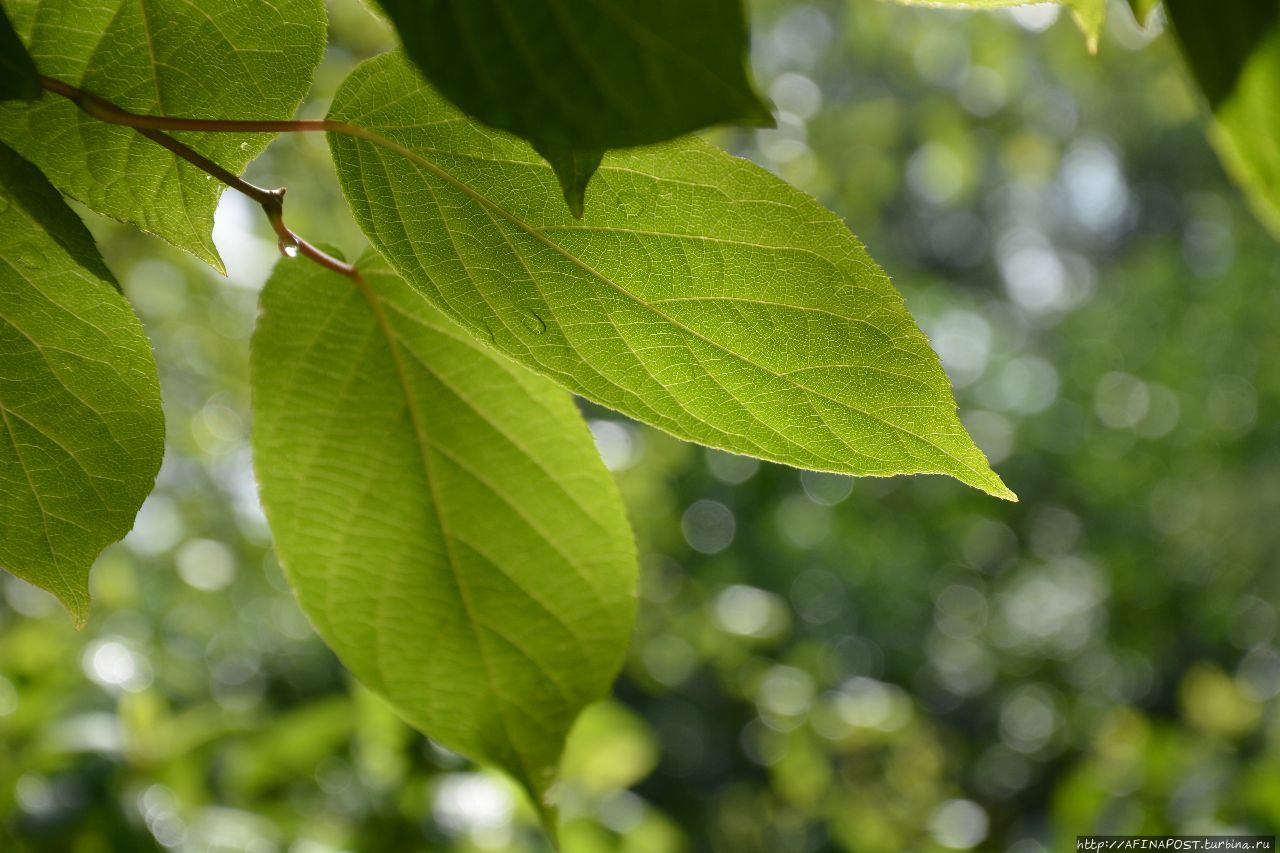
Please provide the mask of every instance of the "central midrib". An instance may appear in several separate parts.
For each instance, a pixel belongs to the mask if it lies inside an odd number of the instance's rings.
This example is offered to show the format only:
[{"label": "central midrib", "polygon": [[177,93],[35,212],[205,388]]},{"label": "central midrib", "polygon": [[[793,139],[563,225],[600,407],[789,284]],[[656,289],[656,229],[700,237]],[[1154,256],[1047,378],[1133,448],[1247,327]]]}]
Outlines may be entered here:
[{"label": "central midrib", "polygon": [[[357,288],[368,304],[377,325],[385,337],[406,402],[407,409],[417,439],[416,443],[428,488],[432,514],[436,520],[446,552],[448,565],[466,614],[466,621],[475,642],[490,691],[497,699],[496,706],[506,740],[524,771],[525,782],[532,790],[539,775],[533,772],[512,734],[511,723],[507,714],[507,702],[500,693],[489,662],[486,645],[481,638],[475,611],[469,592],[458,569],[458,563],[451,538],[439,509],[440,505],[428,452],[425,427],[415,404],[408,377],[408,371],[392,328],[379,299],[367,281],[358,275],[353,278]],[[534,790],[535,801],[540,802],[542,791]]]}]

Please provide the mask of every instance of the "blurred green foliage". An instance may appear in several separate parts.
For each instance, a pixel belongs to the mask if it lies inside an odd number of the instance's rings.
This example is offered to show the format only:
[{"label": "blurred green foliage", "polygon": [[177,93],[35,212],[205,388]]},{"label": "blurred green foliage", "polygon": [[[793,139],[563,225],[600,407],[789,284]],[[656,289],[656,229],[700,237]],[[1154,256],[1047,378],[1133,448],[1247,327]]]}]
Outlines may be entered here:
[{"label": "blurred green foliage", "polygon": [[[1068,850],[1079,833],[1280,831],[1280,525],[1280,252],[1249,215],[1203,139],[1201,106],[1157,14],[1145,31],[1115,2],[1096,58],[1052,5],[979,15],[859,1],[761,0],[754,9],[756,74],[780,111],[778,130],[721,132],[717,141],[766,165],[842,213],[904,292],[951,374],[966,423],[1023,502],[1004,505],[941,478],[843,480],[704,451],[590,408],[586,413],[627,500],[644,563],[639,629],[614,699],[585,715],[565,756],[564,843],[570,852]],[[228,196],[216,232],[231,273],[224,281],[155,242],[98,220],[90,222],[156,346],[170,426],[165,468],[131,536],[105,553],[92,576],[95,612],[79,634],[49,596],[6,576],[0,608],[0,849],[42,851],[545,851],[515,787],[426,741],[350,681],[298,612],[272,558],[249,464],[245,369],[257,290],[277,255],[267,229],[247,202]],[[249,171],[260,183],[289,185],[293,226],[357,255],[360,238],[341,205],[321,138],[283,138]],[[318,115],[348,67],[386,44],[386,32],[353,3],[334,6],[334,38],[306,115]]]}]

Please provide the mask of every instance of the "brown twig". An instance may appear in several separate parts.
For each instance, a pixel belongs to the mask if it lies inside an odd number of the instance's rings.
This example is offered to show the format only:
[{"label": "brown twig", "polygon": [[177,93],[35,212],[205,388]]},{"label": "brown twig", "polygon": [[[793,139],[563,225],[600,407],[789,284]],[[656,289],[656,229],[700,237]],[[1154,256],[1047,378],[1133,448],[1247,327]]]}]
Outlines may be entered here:
[{"label": "brown twig", "polygon": [[139,115],[122,109],[101,97],[42,74],[39,79],[43,89],[68,99],[89,115],[104,122],[132,128],[184,160],[259,204],[278,237],[281,252],[288,257],[301,255],[330,270],[353,279],[363,287],[365,282],[356,267],[325,252],[299,236],[286,225],[282,216],[286,188],[270,190],[254,185],[197,152],[164,131],[265,133],[343,131],[347,126],[325,120],[259,121],[181,118]]}]

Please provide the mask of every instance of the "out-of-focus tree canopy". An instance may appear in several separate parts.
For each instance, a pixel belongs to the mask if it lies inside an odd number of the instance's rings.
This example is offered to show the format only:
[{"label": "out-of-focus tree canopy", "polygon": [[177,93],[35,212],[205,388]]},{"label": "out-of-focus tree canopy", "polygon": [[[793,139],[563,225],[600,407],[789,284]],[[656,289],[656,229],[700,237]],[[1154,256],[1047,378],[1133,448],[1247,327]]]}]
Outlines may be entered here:
[{"label": "out-of-focus tree canopy", "polygon": [[[722,131],[715,141],[768,167],[841,213],[904,292],[952,379],[966,424],[1022,503],[1000,503],[943,478],[855,479],[805,473],[695,448],[592,407],[586,410],[606,462],[620,479],[644,565],[638,630],[614,699],[589,711],[574,731],[560,792],[568,852],[1062,850],[1079,834],[1280,831],[1280,525],[1280,253],[1224,175],[1203,134],[1204,107],[1157,14],[1144,30],[1115,2],[1095,57],[1055,5],[978,14],[859,1],[762,0],[753,8],[753,69],[779,112],[776,130]],[[153,241],[96,219],[90,222],[156,348],[169,423],[166,462],[132,535],[102,556],[92,578],[96,610],[78,633],[48,595],[6,575],[0,607],[0,849],[41,851],[543,851],[546,845],[515,788],[418,736],[348,678],[300,614],[273,560],[247,453],[246,356],[258,289],[276,258],[274,241],[242,198],[225,198],[215,234],[231,275],[224,280]],[[322,139],[283,137],[249,171],[267,185],[288,184],[293,227],[358,254],[361,239],[342,206]],[[388,33],[358,5],[338,2],[310,116],[358,59],[384,47]]]}]

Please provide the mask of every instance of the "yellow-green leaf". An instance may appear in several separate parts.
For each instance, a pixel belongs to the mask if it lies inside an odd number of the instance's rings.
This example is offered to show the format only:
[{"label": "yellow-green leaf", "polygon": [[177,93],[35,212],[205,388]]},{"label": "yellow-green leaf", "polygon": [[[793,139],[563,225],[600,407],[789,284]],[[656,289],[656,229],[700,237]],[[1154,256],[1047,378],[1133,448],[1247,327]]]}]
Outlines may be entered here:
[{"label": "yellow-green leaf", "polygon": [[253,446],[263,502],[283,567],[304,611],[350,670],[415,726],[460,753],[506,771],[522,782],[553,829],[554,813],[546,798],[568,730],[581,709],[605,694],[618,670],[632,629],[636,569],[633,547],[619,496],[568,393],[480,345],[369,253],[360,260],[363,285],[311,264],[283,263],[267,284],[252,348],[251,379],[255,417]]},{"label": "yellow-green leaf", "polygon": [[155,363],[140,323],[118,290],[85,227],[37,169],[0,144],[0,567],[56,595],[79,625],[88,617],[88,571],[101,549],[129,532],[136,512],[151,489],[163,454],[164,429]]},{"label": "yellow-green leaf", "polygon": [[694,442],[797,466],[853,474],[944,473],[1001,497],[1012,497],[960,425],[946,375],[888,279],[840,220],[812,199],[760,168],[695,139],[607,155],[588,194],[596,201],[578,221],[563,208],[552,172],[526,144],[469,121],[425,84],[402,57],[392,54],[370,60],[355,71],[336,95],[330,117],[348,123],[362,136],[330,135],[340,180],[361,226],[374,244],[409,283],[482,340],[577,393]]},{"label": "yellow-green leaf", "polygon": [[1136,21],[1140,26],[1145,26],[1151,14],[1159,4],[1161,0],[1129,0],[1129,5]]}]

